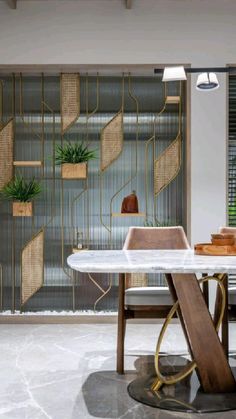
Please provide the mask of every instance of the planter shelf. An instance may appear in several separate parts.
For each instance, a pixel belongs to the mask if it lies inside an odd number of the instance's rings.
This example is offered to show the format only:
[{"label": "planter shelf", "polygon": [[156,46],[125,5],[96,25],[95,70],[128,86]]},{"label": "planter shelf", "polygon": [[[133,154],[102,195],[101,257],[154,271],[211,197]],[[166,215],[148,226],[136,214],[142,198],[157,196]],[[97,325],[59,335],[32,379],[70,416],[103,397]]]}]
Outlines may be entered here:
[{"label": "planter shelf", "polygon": [[87,177],[87,163],[83,162],[84,163],[75,163],[77,164],[70,163],[66,163],[62,164],[61,169],[62,178],[65,179],[86,179]]},{"label": "planter shelf", "polygon": [[147,215],[143,212],[139,212],[141,213],[112,213],[112,217],[144,217]]},{"label": "planter shelf", "polygon": [[89,250],[88,248],[84,248],[80,249],[76,248],[74,248],[72,249],[73,253],[76,253]]},{"label": "planter shelf", "polygon": [[40,161],[14,161],[13,164],[14,166],[19,167],[38,167],[42,166],[42,162]]},{"label": "planter shelf", "polygon": [[13,216],[16,217],[29,217],[33,215],[33,207],[32,202],[13,202]]},{"label": "planter shelf", "polygon": [[180,96],[167,96],[166,99],[166,104],[179,104],[180,102]]}]

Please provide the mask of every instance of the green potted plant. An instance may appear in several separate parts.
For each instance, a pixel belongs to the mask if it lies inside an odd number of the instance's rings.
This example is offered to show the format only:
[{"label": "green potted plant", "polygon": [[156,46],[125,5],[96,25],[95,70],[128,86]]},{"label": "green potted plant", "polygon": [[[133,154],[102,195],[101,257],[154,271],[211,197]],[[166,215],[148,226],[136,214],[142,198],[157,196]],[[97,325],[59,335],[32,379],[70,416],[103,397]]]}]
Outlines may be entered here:
[{"label": "green potted plant", "polygon": [[62,178],[67,179],[86,179],[87,175],[87,163],[88,161],[96,158],[95,150],[89,150],[88,147],[83,144],[83,142],[77,142],[73,144],[69,142],[64,143],[66,144],[56,146],[56,152],[55,161],[57,165],[61,165],[62,172]]},{"label": "green potted plant", "polygon": [[33,216],[33,209],[32,200],[42,191],[41,186],[34,178],[28,181],[26,181],[23,177],[18,175],[13,178],[10,182],[5,185],[1,191],[2,198],[13,202],[13,216]]}]

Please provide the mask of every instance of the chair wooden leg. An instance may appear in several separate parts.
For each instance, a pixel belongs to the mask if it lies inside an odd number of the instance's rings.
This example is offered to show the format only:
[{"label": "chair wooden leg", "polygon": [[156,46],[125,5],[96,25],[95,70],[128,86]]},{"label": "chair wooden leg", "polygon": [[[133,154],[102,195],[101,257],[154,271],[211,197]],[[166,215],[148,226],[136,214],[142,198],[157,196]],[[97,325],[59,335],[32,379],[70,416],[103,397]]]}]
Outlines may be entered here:
[{"label": "chair wooden leg", "polygon": [[[208,282],[204,282],[202,285],[202,289],[205,302],[208,308],[209,308],[209,286]],[[203,274],[202,277],[204,277],[208,276],[208,274]]]},{"label": "chair wooden leg", "polygon": [[125,328],[126,323],[125,314],[124,300],[125,296],[125,274],[119,274],[119,289],[118,316],[118,323],[117,344],[117,373],[122,374],[124,374],[124,350]]}]

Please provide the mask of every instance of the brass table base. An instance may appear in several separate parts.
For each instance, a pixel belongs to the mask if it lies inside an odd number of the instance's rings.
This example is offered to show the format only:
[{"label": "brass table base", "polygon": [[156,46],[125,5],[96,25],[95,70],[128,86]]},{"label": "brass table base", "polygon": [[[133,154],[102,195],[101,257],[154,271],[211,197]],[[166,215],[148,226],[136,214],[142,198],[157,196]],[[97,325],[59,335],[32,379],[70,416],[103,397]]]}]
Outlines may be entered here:
[{"label": "brass table base", "polygon": [[[236,409],[236,393],[216,393],[212,394],[203,392],[200,385],[196,372],[194,370],[189,376],[177,383],[172,385],[163,385],[158,391],[154,391],[151,389],[156,377],[154,374],[140,377],[131,382],[128,387],[128,393],[133,399],[147,405],[157,408],[172,411],[201,413],[227,411]],[[162,374],[178,373],[188,362],[185,357],[175,356],[165,356],[161,358],[162,370]],[[236,373],[236,367],[232,369],[235,377]]]}]

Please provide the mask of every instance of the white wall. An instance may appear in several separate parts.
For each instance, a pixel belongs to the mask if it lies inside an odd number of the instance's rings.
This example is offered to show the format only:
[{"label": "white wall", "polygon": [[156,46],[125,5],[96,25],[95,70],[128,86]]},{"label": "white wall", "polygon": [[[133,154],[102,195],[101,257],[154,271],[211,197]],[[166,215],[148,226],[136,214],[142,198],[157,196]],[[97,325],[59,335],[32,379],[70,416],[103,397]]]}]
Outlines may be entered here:
[{"label": "white wall", "polygon": [[[236,62],[236,0],[133,0],[133,10],[125,10],[121,0],[66,0],[30,1],[18,0],[18,10],[10,10],[4,2],[0,2],[0,64],[130,64],[189,63],[195,66],[223,65]],[[226,222],[226,76],[220,76],[221,85],[219,91],[208,93],[200,93],[195,90],[195,79],[192,80],[191,111],[191,139],[192,143],[191,180],[192,185],[191,202],[191,217],[192,243],[208,240],[210,233]]]}]

